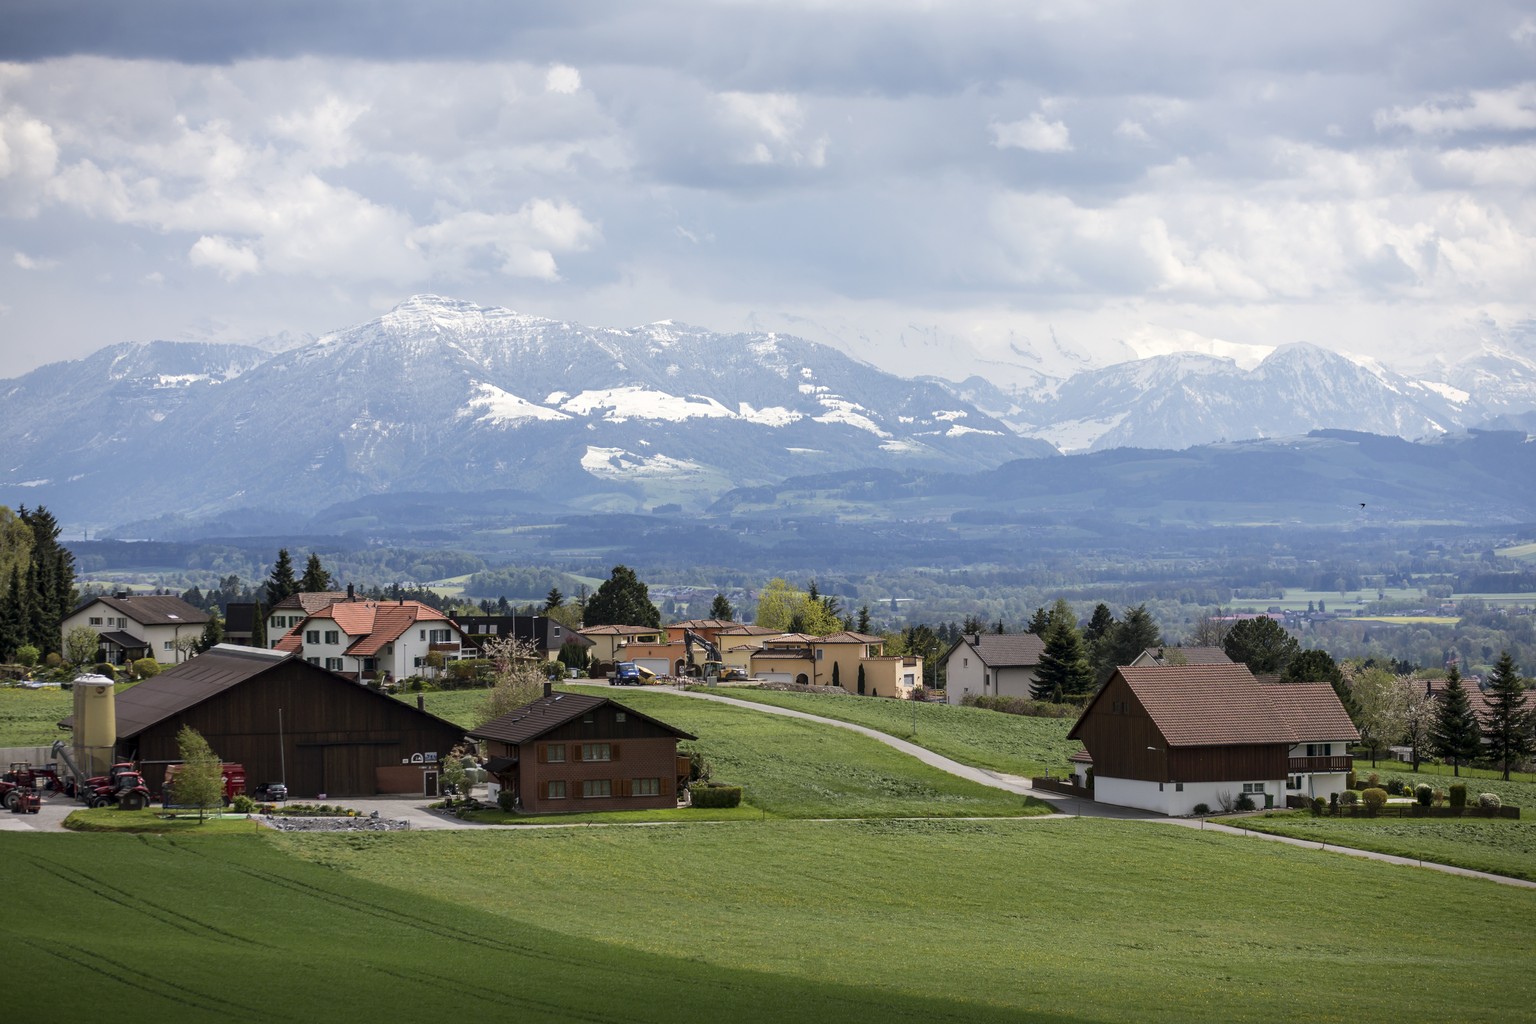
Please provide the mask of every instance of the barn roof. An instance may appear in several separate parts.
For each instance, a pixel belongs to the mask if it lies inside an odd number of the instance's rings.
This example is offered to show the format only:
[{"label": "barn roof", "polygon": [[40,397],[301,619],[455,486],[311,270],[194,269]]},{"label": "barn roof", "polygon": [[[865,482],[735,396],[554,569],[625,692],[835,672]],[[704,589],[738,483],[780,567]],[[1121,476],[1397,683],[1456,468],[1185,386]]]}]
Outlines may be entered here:
[{"label": "barn roof", "polygon": [[[1124,680],[1170,747],[1195,747],[1239,745],[1293,744],[1299,740],[1289,721],[1268,694],[1272,687],[1261,686],[1244,664],[1219,665],[1151,666],[1120,666],[1115,673]],[[1077,739],[1084,722],[1098,711],[1109,688],[1104,687],[1086,709],[1068,736]]]},{"label": "barn roof", "polygon": [[519,707],[468,733],[471,738],[497,740],[512,744],[529,742],[606,704],[682,738],[692,740],[698,737],[607,698],[577,693],[553,692]]},{"label": "barn roof", "polygon": [[[452,723],[283,652],[221,643],[197,656],[119,693],[114,700],[118,739],[131,738],[170,718],[234,688],[272,669],[290,662],[356,690],[365,699],[387,700],[398,704],[413,714],[424,715],[441,724],[460,728]],[[73,715],[57,723],[66,728],[73,728]]]}]

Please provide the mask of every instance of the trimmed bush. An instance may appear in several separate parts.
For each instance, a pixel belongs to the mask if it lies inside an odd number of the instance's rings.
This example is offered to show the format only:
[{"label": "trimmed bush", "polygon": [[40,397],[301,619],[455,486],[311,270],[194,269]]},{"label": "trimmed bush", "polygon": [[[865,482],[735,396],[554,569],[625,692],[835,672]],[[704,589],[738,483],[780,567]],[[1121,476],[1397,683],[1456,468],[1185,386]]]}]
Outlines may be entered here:
[{"label": "trimmed bush", "polygon": [[232,811],[236,813],[252,813],[257,806],[255,801],[247,795],[243,794],[236,794],[231,800],[230,806]]},{"label": "trimmed bush", "polygon": [[40,659],[41,655],[39,650],[35,645],[23,644],[15,651],[15,659],[18,665],[28,668],[35,667]]},{"label": "trimmed bush", "polygon": [[1400,779],[1393,778],[1388,780],[1385,786],[1386,792],[1392,796],[1401,796],[1406,792],[1406,788],[1404,784]]},{"label": "trimmed bush", "polygon": [[1245,793],[1239,795],[1234,806],[1237,811],[1241,812],[1252,811],[1256,809],[1255,803],[1249,794]]},{"label": "trimmed bush", "polygon": [[117,680],[117,671],[115,667],[107,663],[99,663],[92,667],[91,671],[108,679],[115,681]]},{"label": "trimmed bush", "polygon": [[1427,807],[1431,806],[1434,792],[1433,787],[1425,783],[1421,783],[1416,786],[1414,790],[1415,799],[1420,806]]},{"label": "trimmed bush", "polygon": [[[1329,813],[1337,816],[1340,802],[1340,794],[1336,792],[1329,794]],[[1352,793],[1352,789],[1346,792]]]},{"label": "trimmed bush", "polygon": [[1467,800],[1467,787],[1465,783],[1453,783],[1449,790],[1449,802],[1451,807],[1456,808],[1461,808],[1466,806]]},{"label": "trimmed bush", "polygon": [[1195,805],[1193,813],[1198,816],[1205,816],[1211,814],[1211,809],[1209,805],[1203,802]]},{"label": "trimmed bush", "polygon": [[1489,792],[1480,794],[1478,798],[1478,808],[1486,810],[1498,810],[1502,805],[1501,799],[1497,794]]},{"label": "trimmed bush", "polygon": [[1359,801],[1359,794],[1352,790],[1348,790],[1340,795],[1340,802],[1347,807],[1354,807]]},{"label": "trimmed bush", "polygon": [[1446,804],[1448,797],[1446,791],[1436,788],[1433,792],[1432,797],[1433,805],[1438,808]]},{"label": "trimmed bush", "polygon": [[966,694],[961,701],[961,705],[980,708],[1027,717],[1055,718],[1076,717],[1081,711],[1080,705],[1043,702],[1015,696],[1001,696]]},{"label": "trimmed bush", "polygon": [[1366,781],[1366,788],[1378,788],[1380,784],[1380,777],[1378,773],[1374,772],[1370,772],[1367,776]]},{"label": "trimmed bush", "polygon": [[510,813],[515,810],[515,797],[513,791],[508,788],[503,788],[498,793],[497,800],[498,808],[504,812]]},{"label": "trimmed bush", "polygon": [[742,800],[742,787],[715,783],[697,784],[690,786],[693,806],[701,808],[731,808],[739,806]]},{"label": "trimmed bush", "polygon": [[1376,786],[1365,790],[1361,793],[1361,798],[1367,810],[1373,814],[1386,805],[1388,796],[1387,791]]},{"label": "trimmed bush", "polygon": [[152,657],[144,657],[133,662],[133,672],[139,679],[149,679],[159,674],[161,667],[158,661]]}]

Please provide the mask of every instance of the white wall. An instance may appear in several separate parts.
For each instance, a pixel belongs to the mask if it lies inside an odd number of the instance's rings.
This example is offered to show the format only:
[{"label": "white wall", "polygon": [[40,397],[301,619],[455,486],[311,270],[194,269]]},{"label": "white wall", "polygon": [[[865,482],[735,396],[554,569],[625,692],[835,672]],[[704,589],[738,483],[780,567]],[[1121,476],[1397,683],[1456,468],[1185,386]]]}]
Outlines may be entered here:
[{"label": "white wall", "polygon": [[[1107,778],[1095,775],[1094,799],[1099,802],[1143,809],[1173,816],[1192,816],[1196,805],[1204,803],[1215,813],[1222,811],[1222,794],[1229,794],[1233,803],[1240,798],[1244,782],[1219,782],[1185,783],[1181,792],[1174,782],[1161,784],[1137,780]],[[1285,801],[1285,783],[1284,779],[1264,781],[1265,790],[1273,797],[1274,806],[1283,808]],[[1249,794],[1259,810],[1264,807],[1263,793]],[[1254,783],[1264,780],[1247,780]]]},{"label": "white wall", "polygon": [[966,643],[962,642],[951,653],[946,663],[946,701],[951,704],[960,704],[963,697],[968,693],[980,696],[983,692],[983,682],[985,669],[977,652]]}]

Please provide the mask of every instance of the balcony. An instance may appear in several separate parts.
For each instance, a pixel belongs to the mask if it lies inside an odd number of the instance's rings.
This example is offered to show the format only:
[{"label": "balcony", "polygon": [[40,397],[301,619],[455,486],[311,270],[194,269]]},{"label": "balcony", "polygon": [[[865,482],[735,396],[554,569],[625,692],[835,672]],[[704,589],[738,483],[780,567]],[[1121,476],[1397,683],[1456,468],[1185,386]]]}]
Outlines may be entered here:
[{"label": "balcony", "polygon": [[1346,756],[1290,757],[1288,771],[1294,773],[1347,772],[1352,768],[1352,757]]}]

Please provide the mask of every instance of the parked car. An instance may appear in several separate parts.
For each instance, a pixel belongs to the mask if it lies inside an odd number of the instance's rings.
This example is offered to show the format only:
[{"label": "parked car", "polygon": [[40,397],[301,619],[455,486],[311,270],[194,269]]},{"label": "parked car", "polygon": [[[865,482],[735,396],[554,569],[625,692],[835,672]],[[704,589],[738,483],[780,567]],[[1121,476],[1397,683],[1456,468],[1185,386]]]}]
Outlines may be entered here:
[{"label": "parked car", "polygon": [[273,803],[287,801],[288,791],[286,785],[280,782],[269,782],[258,785],[254,791],[253,798],[260,802]]}]

